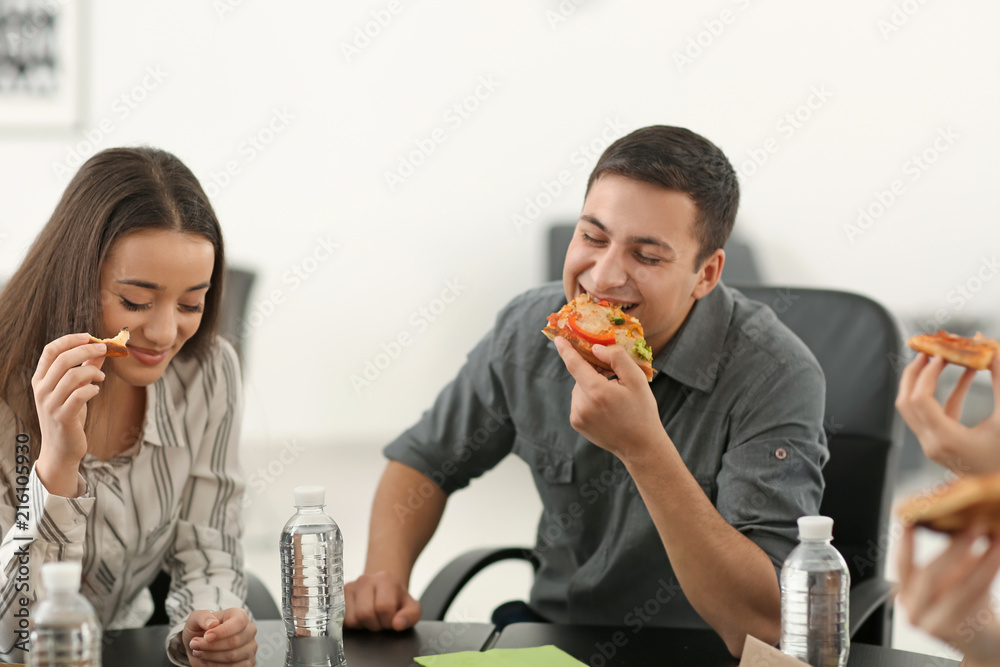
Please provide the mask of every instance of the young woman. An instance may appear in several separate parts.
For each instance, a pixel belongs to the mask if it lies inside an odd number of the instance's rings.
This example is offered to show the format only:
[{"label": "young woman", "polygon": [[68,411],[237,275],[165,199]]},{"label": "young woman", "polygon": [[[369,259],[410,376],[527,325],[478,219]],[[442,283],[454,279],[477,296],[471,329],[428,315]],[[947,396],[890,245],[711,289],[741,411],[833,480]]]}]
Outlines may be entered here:
[{"label": "young woman", "polygon": [[[254,665],[256,629],[245,610],[239,503],[243,490],[237,454],[242,407],[241,379],[234,349],[216,334],[224,271],[224,253],[220,227],[209,201],[194,175],[173,155],[150,147],[104,150],[82,165],[18,270],[0,293],[0,660],[24,661],[31,605],[39,594],[41,564],[58,560],[82,561],[82,592],[91,600],[105,629],[142,626],[153,609],[147,586],[164,569],[173,577],[166,607],[173,626],[166,650],[175,663],[196,665]],[[130,333],[128,358],[105,358],[106,345],[89,342],[89,335],[112,337],[126,326]]]}]

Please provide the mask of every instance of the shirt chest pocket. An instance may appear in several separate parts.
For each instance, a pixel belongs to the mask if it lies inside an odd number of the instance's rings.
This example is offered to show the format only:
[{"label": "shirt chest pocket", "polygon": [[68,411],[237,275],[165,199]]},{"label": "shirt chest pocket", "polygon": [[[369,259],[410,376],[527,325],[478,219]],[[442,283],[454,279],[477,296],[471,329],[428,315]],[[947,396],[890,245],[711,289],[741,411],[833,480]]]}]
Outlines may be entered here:
[{"label": "shirt chest pocket", "polygon": [[519,435],[515,439],[512,451],[528,464],[544,507],[549,510],[565,507],[571,503],[580,499],[580,492],[574,478],[574,460],[572,454],[558,445],[549,443],[540,443]]},{"label": "shirt chest pocket", "polygon": [[528,464],[537,482],[542,482],[546,484],[570,484],[573,480],[573,459],[571,454],[556,445],[545,445],[536,443],[521,435],[517,435],[513,447],[513,452]]}]

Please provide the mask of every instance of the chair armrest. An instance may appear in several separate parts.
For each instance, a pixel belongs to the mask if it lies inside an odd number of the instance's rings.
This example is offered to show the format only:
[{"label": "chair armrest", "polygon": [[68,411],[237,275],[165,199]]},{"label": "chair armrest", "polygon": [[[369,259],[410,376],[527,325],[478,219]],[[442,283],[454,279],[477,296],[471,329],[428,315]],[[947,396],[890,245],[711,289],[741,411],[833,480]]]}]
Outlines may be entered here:
[{"label": "chair armrest", "polygon": [[887,604],[891,604],[894,593],[894,588],[892,584],[882,579],[871,579],[860,583],[851,588],[850,594],[849,609],[850,636],[854,637],[861,626],[869,620],[875,612]]},{"label": "chair armrest", "polygon": [[244,572],[247,585],[247,595],[246,600],[247,606],[253,615],[256,621],[265,620],[281,620],[282,616],[278,607],[264,584],[257,576],[250,572]]},{"label": "chair armrest", "polygon": [[433,579],[420,597],[422,611],[421,620],[443,620],[447,610],[464,585],[478,573],[490,565],[503,560],[525,560],[531,563],[534,570],[538,570],[541,561],[539,556],[531,547],[489,547],[469,551],[460,555],[448,563]]}]

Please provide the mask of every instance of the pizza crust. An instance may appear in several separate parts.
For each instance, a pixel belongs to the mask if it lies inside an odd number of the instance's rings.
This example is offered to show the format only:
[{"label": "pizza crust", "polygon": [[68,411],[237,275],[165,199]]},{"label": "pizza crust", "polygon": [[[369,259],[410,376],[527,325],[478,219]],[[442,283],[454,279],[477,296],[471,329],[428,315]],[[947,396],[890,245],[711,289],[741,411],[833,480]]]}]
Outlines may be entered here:
[{"label": "pizza crust", "polygon": [[107,346],[106,357],[128,357],[129,353],[126,345],[130,336],[127,326],[121,330],[114,338],[100,339],[90,335],[89,343],[103,343]]},{"label": "pizza crust", "polygon": [[[577,341],[567,338],[574,348],[584,359],[597,368],[613,372],[613,368],[608,364],[598,359],[593,353],[589,346],[580,344]],[[550,339],[554,341],[556,337],[564,337],[555,329],[551,327],[546,327],[541,332]]]}]

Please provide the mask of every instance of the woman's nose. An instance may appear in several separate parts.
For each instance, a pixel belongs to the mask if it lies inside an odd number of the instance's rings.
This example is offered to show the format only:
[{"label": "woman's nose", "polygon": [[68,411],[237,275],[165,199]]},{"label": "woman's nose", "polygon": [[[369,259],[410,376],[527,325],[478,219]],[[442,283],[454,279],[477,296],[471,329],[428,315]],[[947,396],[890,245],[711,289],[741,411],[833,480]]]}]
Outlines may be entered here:
[{"label": "woman's nose", "polygon": [[173,309],[167,308],[159,308],[154,310],[150,318],[143,326],[143,333],[146,339],[161,348],[171,346],[177,334],[177,319]]}]

